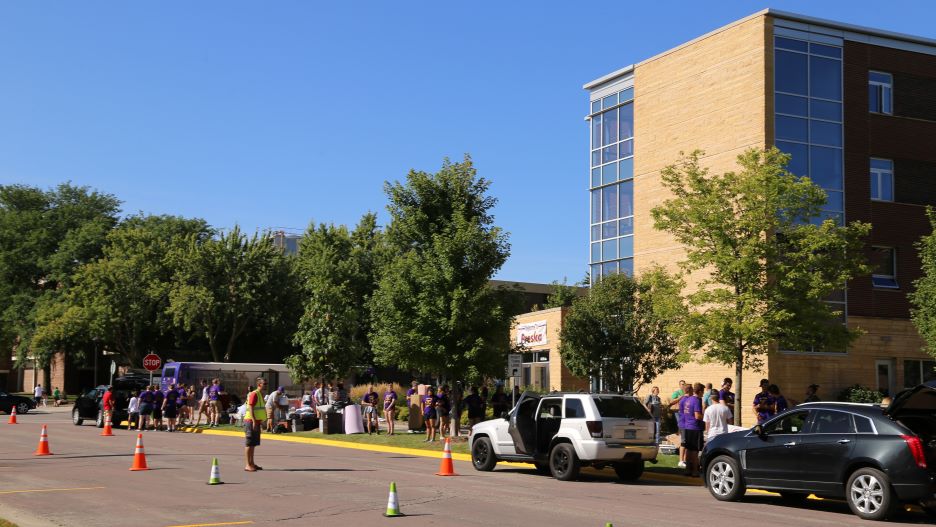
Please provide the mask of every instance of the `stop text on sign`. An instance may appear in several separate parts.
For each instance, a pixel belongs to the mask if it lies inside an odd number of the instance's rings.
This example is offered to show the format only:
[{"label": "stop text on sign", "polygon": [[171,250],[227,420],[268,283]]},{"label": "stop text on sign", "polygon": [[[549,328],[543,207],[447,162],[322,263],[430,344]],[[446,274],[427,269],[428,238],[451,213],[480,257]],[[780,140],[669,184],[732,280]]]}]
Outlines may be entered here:
[{"label": "stop text on sign", "polygon": [[154,354],[150,354],[143,358],[143,366],[146,370],[150,371],[154,371],[158,369],[161,365],[161,360],[159,356]]}]

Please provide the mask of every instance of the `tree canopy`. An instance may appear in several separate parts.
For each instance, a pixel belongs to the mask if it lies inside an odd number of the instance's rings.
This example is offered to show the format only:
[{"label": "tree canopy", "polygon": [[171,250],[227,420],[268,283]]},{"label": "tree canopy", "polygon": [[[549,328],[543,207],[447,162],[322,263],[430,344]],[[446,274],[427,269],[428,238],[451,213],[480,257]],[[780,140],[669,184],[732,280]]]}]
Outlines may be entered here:
[{"label": "tree canopy", "polygon": [[686,259],[679,264],[685,273],[700,272],[698,285],[684,296],[690,311],[685,323],[674,327],[682,344],[691,349],[702,349],[704,358],[736,366],[735,390],[741,395],[741,373],[745,367],[758,369],[773,343],[794,350],[839,350],[857,334],[840,323],[841,311],[824,301],[850,279],[870,272],[863,258],[863,238],[870,232],[870,225],[854,221],[842,227],[836,217],[819,221],[828,196],[808,178],[795,176],[784,169],[790,157],[773,148],[766,151],[751,149],[737,156],[739,170],[713,175],[699,163],[703,153],[696,151],[663,170],[661,176],[664,187],[674,195],[651,211],[655,228],[671,233],[686,250]]},{"label": "tree canopy", "polygon": [[926,351],[936,358],[936,211],[928,206],[927,213],[932,229],[931,233],[922,237],[917,243],[923,276],[914,282],[915,289],[908,296],[912,305],[911,314],[914,323],[924,342]]},{"label": "tree canopy", "polygon": [[479,176],[471,160],[467,155],[462,162],[445,161],[437,174],[411,170],[405,182],[385,183],[391,222],[387,229],[387,242],[393,256],[382,276],[370,304],[372,320],[371,342],[377,362],[452,378],[474,379],[502,372],[508,350],[510,323],[519,306],[516,292],[503,288],[491,288],[488,282],[509,256],[507,234],[494,225],[492,210],[497,200],[488,194],[490,182]]}]

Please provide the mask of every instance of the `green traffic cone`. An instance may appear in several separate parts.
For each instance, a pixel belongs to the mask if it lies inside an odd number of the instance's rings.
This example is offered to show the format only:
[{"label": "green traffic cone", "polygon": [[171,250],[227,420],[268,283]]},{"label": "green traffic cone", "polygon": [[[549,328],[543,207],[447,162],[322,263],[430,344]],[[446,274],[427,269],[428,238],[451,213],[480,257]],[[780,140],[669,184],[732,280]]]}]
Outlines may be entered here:
[{"label": "green traffic cone", "polygon": [[218,460],[215,456],[213,459],[210,476],[209,480],[208,485],[214,485],[223,484],[220,478],[220,472]]},{"label": "green traffic cone", "polygon": [[384,516],[389,517],[396,517],[405,516],[400,510],[398,500],[395,482],[391,482],[388,501],[387,510]]}]

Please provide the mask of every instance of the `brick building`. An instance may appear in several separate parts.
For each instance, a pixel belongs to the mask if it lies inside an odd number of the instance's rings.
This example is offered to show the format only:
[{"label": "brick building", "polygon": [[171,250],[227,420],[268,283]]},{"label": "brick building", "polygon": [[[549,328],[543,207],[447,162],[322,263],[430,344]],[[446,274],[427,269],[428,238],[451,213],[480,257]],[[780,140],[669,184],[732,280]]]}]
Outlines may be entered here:
[{"label": "brick building", "polygon": [[[616,272],[639,273],[655,262],[673,269],[685,252],[668,234],[653,229],[650,210],[668,197],[659,177],[660,169],[677,161],[681,151],[705,150],[704,165],[715,173],[736,169],[735,157],[747,148],[775,145],[793,156],[788,169],[799,175],[808,175],[830,195],[822,217],[865,221],[874,225],[866,253],[877,268],[873,275],[853,280],[837,299],[848,325],[867,332],[841,352],[775,351],[767,357],[765,372],[745,372],[743,398],[749,405],[760,377],[768,377],[793,399],[800,399],[809,383],[821,384],[821,397],[832,400],[844,388],[857,383],[891,393],[934,376],[934,359],[921,351],[922,341],[910,321],[907,294],[921,272],[914,243],[930,231],[924,206],[936,203],[936,110],[936,40],[847,25],[768,9],[732,23],[675,48],[587,83],[584,87],[589,93],[591,226],[590,263],[593,278]],[[711,364],[689,363],[679,370],[666,373],[655,381],[667,395],[680,379],[713,383],[733,374],[732,368]],[[751,411],[744,410],[745,422],[751,422]]]},{"label": "brick building", "polygon": [[517,317],[511,330],[512,344],[523,345],[522,355],[523,359],[520,374],[520,386],[552,391],[573,391],[589,389],[589,380],[574,376],[562,362],[559,354],[560,332],[568,307],[546,309],[527,313]]}]

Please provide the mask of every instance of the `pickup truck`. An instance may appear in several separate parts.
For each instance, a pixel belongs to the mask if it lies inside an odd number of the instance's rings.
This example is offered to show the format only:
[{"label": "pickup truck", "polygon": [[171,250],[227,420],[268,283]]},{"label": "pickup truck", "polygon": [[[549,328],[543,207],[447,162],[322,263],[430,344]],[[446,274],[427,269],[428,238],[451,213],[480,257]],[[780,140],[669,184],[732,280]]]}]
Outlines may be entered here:
[{"label": "pickup truck", "polygon": [[638,480],[642,474],[645,461],[656,462],[658,447],[655,441],[655,423],[646,408],[634,396],[613,394],[563,393],[539,394],[524,392],[513,409],[502,416],[474,425],[470,434],[469,443],[474,469],[481,471],[492,471],[498,461],[532,462],[539,472],[552,474],[558,480],[575,480],[582,466],[599,468],[612,467],[621,480]]}]

